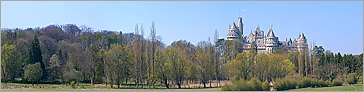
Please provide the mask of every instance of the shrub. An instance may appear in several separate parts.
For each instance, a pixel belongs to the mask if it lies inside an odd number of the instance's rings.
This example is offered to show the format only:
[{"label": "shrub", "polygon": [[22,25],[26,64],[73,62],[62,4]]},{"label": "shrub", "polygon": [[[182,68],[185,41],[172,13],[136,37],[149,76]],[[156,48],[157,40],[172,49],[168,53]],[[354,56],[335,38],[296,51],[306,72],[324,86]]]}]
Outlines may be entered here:
[{"label": "shrub", "polygon": [[274,83],[273,87],[277,90],[285,90],[292,89],[296,88],[297,84],[298,83],[294,80],[287,78],[283,78],[285,79],[279,79]]},{"label": "shrub", "polygon": [[357,83],[359,79],[356,73],[349,73],[345,81],[350,84],[356,84]]},{"label": "shrub", "polygon": [[303,84],[301,88],[312,87],[312,85],[313,79],[309,78],[305,78],[303,79],[302,80],[302,84]]},{"label": "shrub", "polygon": [[227,84],[223,86],[221,90],[226,91],[258,91],[269,90],[268,85],[268,83],[266,82],[262,82],[259,80],[255,78],[253,78],[248,81],[244,80],[234,80],[233,79],[232,84]]},{"label": "shrub", "polygon": [[270,90],[269,85],[269,83],[267,82],[262,82],[262,90],[265,91],[269,91]]},{"label": "shrub", "polygon": [[[304,78],[301,80],[297,80],[290,78],[286,77],[288,78],[278,79],[277,79],[273,85],[273,87],[274,89],[279,91],[282,90],[286,90],[298,88],[317,87],[339,86],[343,85],[341,84],[344,82],[338,79],[334,79],[333,82],[321,80],[318,80],[310,78]],[[224,85],[222,88],[223,91],[263,91],[269,91],[269,89],[268,82],[260,82],[258,79],[254,78],[250,79],[252,80],[247,81],[243,80],[239,80],[233,81],[234,82],[230,85]]]},{"label": "shrub", "polygon": [[331,82],[329,81],[325,81],[325,83],[328,87],[333,86]]},{"label": "shrub", "polygon": [[313,80],[311,86],[314,87],[328,87],[330,83],[331,82],[329,82],[322,80]]},{"label": "shrub", "polygon": [[332,84],[331,82],[322,80],[317,80],[310,78],[305,78],[301,80],[295,80],[287,78],[283,78],[285,79],[281,79],[277,80],[273,86],[276,90],[283,90],[294,89],[298,87],[300,88],[313,87],[327,87],[331,84]]},{"label": "shrub", "polygon": [[338,79],[334,79],[332,82],[332,85],[335,86],[342,86],[343,81],[342,81]]},{"label": "shrub", "polygon": [[70,84],[71,87],[74,88],[75,88],[75,81],[71,81]]},{"label": "shrub", "polygon": [[329,85],[330,84],[323,80],[316,80],[315,83],[315,85],[313,86],[318,87],[328,87]]},{"label": "shrub", "polygon": [[363,82],[363,77],[361,76],[359,76],[358,84],[362,84]]},{"label": "shrub", "polygon": [[232,91],[231,87],[232,89],[232,86],[228,84],[224,84],[226,85],[222,86],[221,90],[226,91]]},{"label": "shrub", "polygon": [[255,78],[253,78],[249,80],[248,85],[250,85],[250,89],[252,90],[261,91],[263,90],[262,86],[262,82],[259,80]]}]

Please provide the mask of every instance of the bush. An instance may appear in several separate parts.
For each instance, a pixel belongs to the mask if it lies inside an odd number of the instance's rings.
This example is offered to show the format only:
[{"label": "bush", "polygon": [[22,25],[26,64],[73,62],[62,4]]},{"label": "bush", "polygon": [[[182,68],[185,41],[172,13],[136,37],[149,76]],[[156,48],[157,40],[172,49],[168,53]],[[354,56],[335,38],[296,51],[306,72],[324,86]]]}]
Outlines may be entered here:
[{"label": "bush", "polygon": [[266,82],[262,82],[259,80],[255,78],[253,78],[248,81],[244,80],[234,80],[233,79],[232,84],[227,84],[223,86],[221,90],[226,91],[258,91],[269,90],[268,85],[268,83]]},{"label": "bush", "polygon": [[314,86],[317,87],[328,87],[330,83],[323,80],[317,80],[314,82]]},{"label": "bush", "polygon": [[295,89],[297,85],[297,82],[294,80],[287,78],[283,78],[285,79],[280,79],[275,82],[273,86],[276,90],[282,90]]},{"label": "bush", "polygon": [[[328,84],[332,84],[323,80],[319,80],[311,79],[311,83],[307,86],[305,87],[327,87],[330,85]],[[306,81],[307,81],[307,80],[306,79]]]},{"label": "bush", "polygon": [[221,90],[226,91],[232,91],[231,87],[232,89],[232,86],[228,84],[224,84],[226,85],[222,86]]},{"label": "bush", "polygon": [[[286,77],[288,78],[278,79],[277,79],[273,85],[273,88],[276,90],[280,91],[282,90],[286,90],[298,88],[317,87],[322,87],[337,86],[341,86],[343,82],[344,81],[342,81],[338,79],[334,79],[333,82],[321,80],[318,80],[310,78],[304,78],[301,80],[297,80],[290,78]],[[255,78],[250,79],[252,80],[247,81],[243,80],[239,80],[233,81],[231,85],[224,85],[222,88],[223,91],[263,91],[269,91],[269,89],[268,82],[261,82],[257,79]]]},{"label": "bush", "polygon": [[283,78],[285,79],[278,79],[273,86],[276,90],[283,90],[294,89],[298,87],[300,88],[313,87],[327,87],[331,84],[332,84],[331,82],[322,80],[317,80],[310,78],[305,78],[301,80],[299,80],[299,81],[288,78]]},{"label": "bush", "polygon": [[248,85],[252,85],[250,87],[251,90],[262,91],[263,90],[262,86],[262,82],[259,80],[255,78],[253,78],[249,80]]},{"label": "bush", "polygon": [[75,88],[75,81],[71,81],[70,84],[71,87],[74,88]]},{"label": "bush", "polygon": [[304,78],[302,81],[303,86],[302,84],[301,88],[312,87],[312,85],[313,79],[309,78]]},{"label": "bush", "polygon": [[325,81],[325,84],[329,86],[327,87],[333,86],[331,82],[329,81]]},{"label": "bush", "polygon": [[265,91],[269,91],[270,90],[269,85],[269,83],[267,82],[262,82],[262,90]]},{"label": "bush", "polygon": [[343,81],[342,81],[338,79],[334,79],[332,82],[332,85],[335,86],[342,86]]},{"label": "bush", "polygon": [[363,82],[363,77],[361,76],[359,76],[358,84],[362,84]]},{"label": "bush", "polygon": [[356,73],[349,73],[345,81],[350,84],[357,84],[357,83],[359,79]]}]

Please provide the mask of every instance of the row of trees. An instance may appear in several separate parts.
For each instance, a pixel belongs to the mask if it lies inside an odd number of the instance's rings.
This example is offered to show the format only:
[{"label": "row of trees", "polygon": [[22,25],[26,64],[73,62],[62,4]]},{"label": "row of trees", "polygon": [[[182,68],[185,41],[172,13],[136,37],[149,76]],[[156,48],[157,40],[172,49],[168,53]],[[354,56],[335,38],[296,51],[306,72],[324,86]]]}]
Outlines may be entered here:
[{"label": "row of trees", "polygon": [[293,68],[295,67],[291,61],[286,57],[282,55],[278,54],[268,54],[270,55],[262,54],[257,54],[249,52],[239,53],[235,59],[226,64],[227,67],[226,67],[228,71],[227,72],[229,76],[234,76],[231,78],[235,78],[232,80],[238,80],[242,79],[245,80],[249,80],[252,78],[256,78],[260,80],[260,81],[264,81],[269,82],[274,80],[278,78],[282,78],[290,74],[294,74]]},{"label": "row of trees", "polygon": [[91,28],[86,26],[78,26],[73,24],[59,25],[50,25],[44,28],[10,29],[2,29],[1,34],[2,39],[1,50],[1,82],[26,82],[57,83],[68,83],[72,81],[95,84],[96,83],[103,83],[117,85],[118,88],[122,85],[133,85],[136,87],[149,88],[159,86],[164,86],[167,88],[175,87],[179,88],[186,87],[191,87],[189,84],[201,83],[205,87],[211,86],[212,81],[219,82],[221,80],[240,79],[247,80],[255,78],[263,82],[268,82],[291,75],[327,80],[332,80],[336,78],[344,77],[349,73],[356,73],[362,76],[362,54],[358,55],[344,54],[342,57],[340,53],[335,54],[329,51],[320,46],[315,46],[312,50],[306,49],[305,53],[279,51],[269,55],[259,54],[253,49],[247,52],[242,52],[241,44],[233,41],[227,41],[217,40],[218,36],[216,30],[213,44],[209,39],[205,41],[201,41],[196,45],[184,40],[175,41],[171,45],[167,46],[163,43],[161,37],[157,35],[154,21],[150,29],[150,35],[145,37],[143,25],[135,25],[135,33],[125,33],[105,30],[95,31]]},{"label": "row of trees", "polygon": [[79,27],[73,24],[59,25],[52,25],[42,28],[14,29],[2,29],[2,59],[1,63],[2,71],[2,82],[26,82],[57,83],[67,83],[74,81],[85,83],[100,83],[115,84],[119,87],[123,84],[132,84],[138,87],[148,86],[153,87],[156,85],[164,85],[168,88],[175,85],[180,89],[184,84],[202,82],[204,86],[213,79],[217,79],[217,64],[214,44],[209,41],[201,41],[197,47],[189,42],[182,40],[173,42],[171,45],[166,47],[162,42],[159,36],[156,36],[156,31],[155,24],[152,23],[149,37],[144,37],[144,27],[137,24],[135,29],[135,33],[126,33],[126,34],[103,30],[94,32],[92,28],[84,26]]}]

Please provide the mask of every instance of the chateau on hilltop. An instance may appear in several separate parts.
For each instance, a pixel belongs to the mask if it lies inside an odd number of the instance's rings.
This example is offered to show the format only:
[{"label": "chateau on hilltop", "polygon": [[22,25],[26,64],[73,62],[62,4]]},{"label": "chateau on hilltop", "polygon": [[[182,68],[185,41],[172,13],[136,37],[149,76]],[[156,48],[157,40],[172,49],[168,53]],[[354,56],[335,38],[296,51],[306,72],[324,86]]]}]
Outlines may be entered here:
[{"label": "chateau on hilltop", "polygon": [[286,51],[296,51],[300,52],[303,51],[308,48],[306,36],[302,33],[300,33],[298,37],[296,39],[292,40],[291,38],[287,39],[284,41],[279,41],[279,37],[275,35],[273,31],[272,26],[271,27],[268,31],[267,35],[264,35],[264,31],[262,31],[258,24],[258,26],[254,32],[252,30],[248,36],[244,36],[243,33],[243,27],[244,25],[242,21],[242,17],[238,17],[238,23],[237,27],[234,21],[231,26],[230,24],[229,27],[227,37],[226,41],[227,40],[231,40],[236,41],[241,43],[242,45],[243,52],[246,52],[253,49],[254,50],[258,53],[263,54],[269,54],[274,52],[278,50],[278,49],[282,49]]}]

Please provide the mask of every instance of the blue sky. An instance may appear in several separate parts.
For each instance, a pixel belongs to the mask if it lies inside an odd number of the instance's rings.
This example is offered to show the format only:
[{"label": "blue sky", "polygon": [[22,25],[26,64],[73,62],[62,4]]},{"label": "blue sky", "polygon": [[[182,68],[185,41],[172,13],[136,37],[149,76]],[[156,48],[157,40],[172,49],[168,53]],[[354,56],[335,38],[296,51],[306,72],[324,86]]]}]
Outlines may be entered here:
[{"label": "blue sky", "polygon": [[273,1],[268,2],[238,1],[215,1],[211,2],[193,1],[180,1],[176,2],[166,1],[159,1],[147,2],[139,1],[135,2],[127,1],[108,1],[104,2],[98,1],[53,1],[49,2],[39,1],[2,1],[1,6],[1,28],[13,28],[44,27],[51,24],[77,24],[78,26],[85,25],[91,27],[96,30],[102,30],[121,31],[124,33],[134,32],[136,23],[143,24],[146,33],[149,37],[149,29],[153,20],[156,24],[157,34],[161,36],[164,43],[168,45],[172,42],[181,39],[189,41],[196,45],[199,41],[206,40],[210,37],[213,38],[214,32],[217,29],[220,38],[226,38],[228,27],[233,21],[237,22],[237,17],[242,15],[244,24],[244,35],[247,35],[259,25],[266,33],[272,24],[273,30],[280,40],[285,40],[285,38],[296,38],[300,32],[303,32],[308,39],[309,43],[315,42],[318,45],[322,45],[326,49],[335,52],[359,54],[363,52],[363,1],[353,1],[345,2],[341,1],[329,2],[317,1],[313,2],[307,1],[301,2],[297,1],[293,2]]}]

